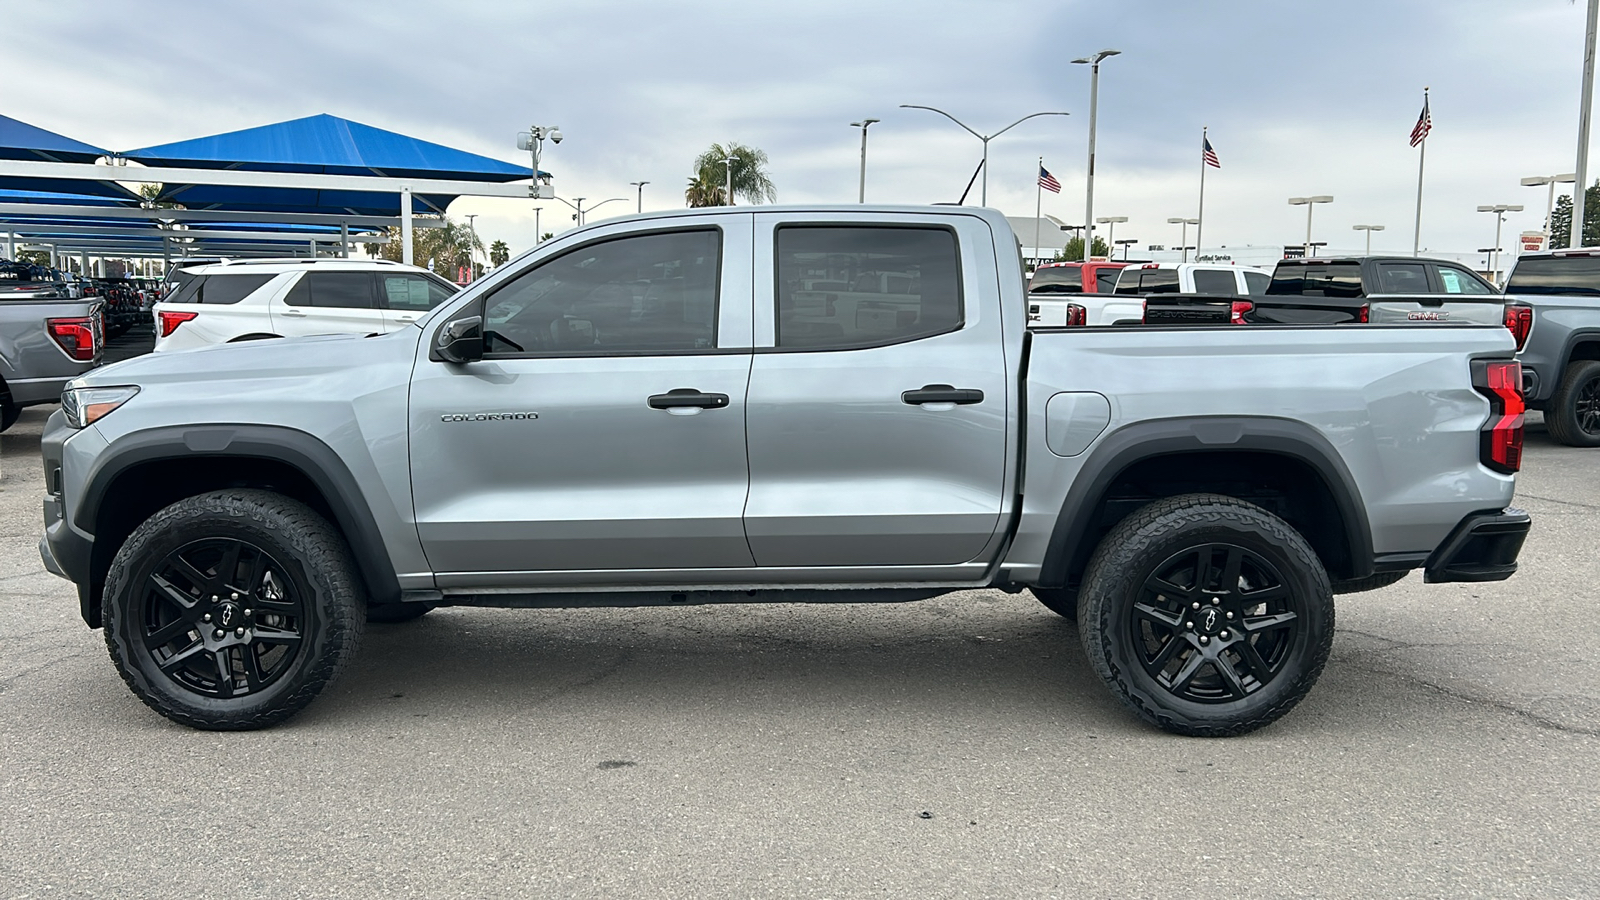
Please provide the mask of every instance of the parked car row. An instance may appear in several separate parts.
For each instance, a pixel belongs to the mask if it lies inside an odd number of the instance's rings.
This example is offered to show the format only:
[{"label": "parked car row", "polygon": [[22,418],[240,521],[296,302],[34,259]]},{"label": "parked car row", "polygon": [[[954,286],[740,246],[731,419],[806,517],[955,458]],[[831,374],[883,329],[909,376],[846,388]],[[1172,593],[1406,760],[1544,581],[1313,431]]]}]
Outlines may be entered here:
[{"label": "parked car row", "polygon": [[[1074,619],[1091,667],[1132,713],[1169,732],[1213,736],[1243,734],[1285,715],[1311,688],[1330,657],[1336,594],[1381,588],[1420,568],[1430,582],[1497,581],[1513,574],[1530,517],[1511,507],[1522,442],[1521,371],[1505,328],[1027,328],[1019,244],[1003,216],[989,209],[849,206],[692,209],[612,219],[561,234],[456,294],[406,267],[335,261],[205,266],[156,308],[163,350],[75,378],[43,433],[46,567],[76,583],[84,623],[104,629],[113,662],[135,694],[163,716],[198,729],[246,729],[279,723],[312,701],[353,655],[366,620],[404,621],[445,605],[540,607],[746,602],[908,601],[975,587],[1031,592],[1049,609]],[[354,334],[249,341],[302,328]],[[1137,269],[1183,284],[1204,270]]]}]

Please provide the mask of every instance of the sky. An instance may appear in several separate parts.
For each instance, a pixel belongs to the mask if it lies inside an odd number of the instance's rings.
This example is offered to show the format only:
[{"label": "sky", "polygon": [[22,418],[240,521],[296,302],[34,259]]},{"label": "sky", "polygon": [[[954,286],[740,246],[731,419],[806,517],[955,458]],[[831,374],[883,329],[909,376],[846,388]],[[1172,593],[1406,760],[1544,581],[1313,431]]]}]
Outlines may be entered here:
[{"label": "sky", "polygon": [[[955,202],[982,155],[979,141],[939,115],[900,104],[938,106],[985,134],[1038,110],[1071,113],[1027,121],[990,142],[989,204],[1017,217],[1033,215],[1039,157],[1064,188],[1043,196],[1043,211],[1076,225],[1083,219],[1089,106],[1089,68],[1069,61],[1105,47],[1122,51],[1101,68],[1094,215],[1129,217],[1116,236],[1176,246],[1180,229],[1167,218],[1196,215],[1202,127],[1207,126],[1223,167],[1206,175],[1205,246],[1299,244],[1306,216],[1288,197],[1328,193],[1335,201],[1316,208],[1313,240],[1359,251],[1354,224],[1384,224],[1372,249],[1410,252],[1419,155],[1407,142],[1429,85],[1434,125],[1429,141],[1420,239],[1424,250],[1466,252],[1493,244],[1495,221],[1477,205],[1520,202],[1527,211],[1507,215],[1504,238],[1542,225],[1547,191],[1518,185],[1521,177],[1574,171],[1585,8],[1568,0],[1159,0],[757,2],[594,0],[579,2],[306,2],[7,0],[7,49],[0,61],[0,113],[112,150],[128,150],[325,112],[520,164],[515,135],[533,125],[559,125],[566,139],[542,158],[561,197],[620,198],[589,219],[634,209],[634,182],[645,180],[644,209],[681,208],[693,158],[713,142],[735,141],[765,150],[781,204],[855,201],[861,133],[848,123],[869,116],[868,202]],[[536,235],[531,201],[462,198],[449,209],[453,217],[476,212],[479,237],[526,250]],[[570,209],[544,200],[542,231],[571,228]]]}]

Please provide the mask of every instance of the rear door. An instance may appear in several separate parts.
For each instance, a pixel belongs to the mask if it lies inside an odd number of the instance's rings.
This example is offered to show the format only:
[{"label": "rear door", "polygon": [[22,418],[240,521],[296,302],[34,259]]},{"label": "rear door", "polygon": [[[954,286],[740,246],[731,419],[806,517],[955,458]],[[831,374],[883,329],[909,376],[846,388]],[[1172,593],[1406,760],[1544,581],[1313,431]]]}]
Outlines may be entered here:
[{"label": "rear door", "polygon": [[[1006,475],[1008,380],[993,235],[984,220],[966,216],[929,216],[909,225],[906,216],[757,214],[756,223],[755,355],[751,373],[748,420],[750,495],[743,521],[755,562],[762,567],[876,567],[943,566],[982,561],[997,531]],[[863,274],[906,274],[903,291],[815,292],[803,290],[804,279],[821,275],[858,285]]]},{"label": "rear door", "polygon": [[274,332],[286,337],[339,333],[372,334],[383,333],[386,329],[384,314],[377,301],[373,274],[369,271],[323,270],[302,272],[298,281],[270,305]]}]

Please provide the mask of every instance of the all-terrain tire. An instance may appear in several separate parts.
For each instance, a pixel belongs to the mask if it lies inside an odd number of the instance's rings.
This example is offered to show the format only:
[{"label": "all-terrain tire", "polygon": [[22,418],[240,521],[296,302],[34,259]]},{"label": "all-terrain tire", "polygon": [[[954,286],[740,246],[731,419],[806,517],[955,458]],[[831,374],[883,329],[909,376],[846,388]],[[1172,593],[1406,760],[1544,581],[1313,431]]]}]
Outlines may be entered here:
[{"label": "all-terrain tire", "polygon": [[[1191,494],[1156,501],[1127,516],[1101,541],[1088,564],[1079,595],[1079,633],[1094,672],[1142,719],[1172,733],[1207,737],[1240,735],[1271,723],[1292,709],[1314,685],[1330,653],[1334,631],[1334,604],[1326,571],[1308,543],[1283,520],[1252,504],[1221,495]],[[1179,574],[1192,554],[1196,562],[1191,586],[1183,586]],[[1163,658],[1171,668],[1150,671]],[[1280,599],[1257,601],[1274,590]],[[1158,640],[1164,629],[1172,644]],[[1233,573],[1232,594],[1227,584],[1229,570]],[[1247,654],[1263,664],[1253,668]]]},{"label": "all-terrain tire", "polygon": [[[1545,421],[1549,434],[1562,445],[1577,447],[1600,447],[1600,418],[1596,417],[1593,404],[1597,403],[1596,392],[1600,390],[1600,360],[1573,361],[1567,368],[1556,391],[1545,406]],[[1588,408],[1580,409],[1580,403]]]},{"label": "all-terrain tire", "polygon": [[1362,578],[1333,581],[1331,585],[1332,591],[1335,595],[1359,593],[1377,590],[1398,583],[1411,573],[1406,570],[1394,572],[1381,572]]},{"label": "all-terrain tire", "polygon": [[301,710],[335,679],[356,652],[365,619],[365,594],[345,541],[325,520],[304,504],[270,491],[231,489],[185,498],[159,511],[135,529],[116,554],[108,570],[103,607],[105,639],[113,662],[136,696],[171,721],[205,730],[250,730],[275,725]]},{"label": "all-terrain tire", "polygon": [[1077,621],[1078,590],[1068,588],[1054,588],[1032,587],[1030,591],[1040,603],[1050,610],[1074,622]]}]

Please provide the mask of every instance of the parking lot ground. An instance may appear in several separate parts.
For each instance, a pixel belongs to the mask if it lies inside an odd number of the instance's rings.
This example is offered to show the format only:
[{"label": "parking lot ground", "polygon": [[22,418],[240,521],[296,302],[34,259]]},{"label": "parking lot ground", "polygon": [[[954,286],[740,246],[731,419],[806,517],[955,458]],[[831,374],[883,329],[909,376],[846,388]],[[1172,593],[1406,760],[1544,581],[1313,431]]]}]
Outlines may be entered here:
[{"label": "parking lot ground", "polygon": [[45,573],[34,550],[40,531],[38,437],[47,410],[30,410],[0,444],[0,896],[473,896],[1597,897],[1600,886],[1600,452],[1562,448],[1531,432],[1518,502],[1536,517],[1518,575],[1503,584],[1425,586],[1417,574],[1384,591],[1340,598],[1335,651],[1318,687],[1290,716],[1255,734],[1228,740],[1180,739],[1142,726],[1088,671],[1074,628],[1024,595],[968,591],[914,604],[525,611],[442,609],[408,625],[371,626],[354,667],[303,715],[271,731],[216,735],[174,726],[139,704],[111,668],[100,633],[82,627],[72,586]]}]

